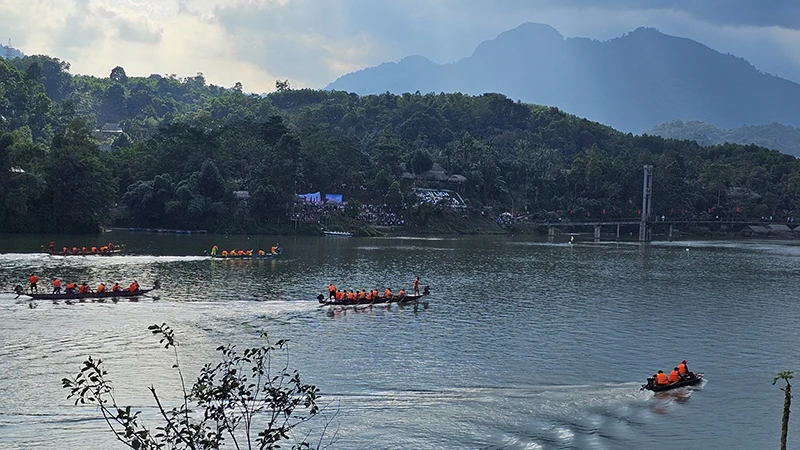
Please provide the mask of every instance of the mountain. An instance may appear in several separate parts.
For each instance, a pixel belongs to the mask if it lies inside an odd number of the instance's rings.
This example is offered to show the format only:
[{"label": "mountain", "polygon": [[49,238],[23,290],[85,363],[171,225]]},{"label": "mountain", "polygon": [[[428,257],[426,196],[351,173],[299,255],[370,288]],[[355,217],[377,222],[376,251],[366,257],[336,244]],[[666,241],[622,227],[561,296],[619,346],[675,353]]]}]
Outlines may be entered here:
[{"label": "mountain", "polygon": [[0,43],[0,58],[10,59],[11,58],[23,57],[24,55],[22,52],[12,47],[5,46]]},{"label": "mountain", "polygon": [[647,134],[671,139],[686,140],[693,140],[702,146],[728,143],[745,144],[752,144],[800,157],[800,129],[790,126],[773,123],[765,125],[747,125],[731,129],[721,129],[700,121],[689,121],[673,120],[653,127],[645,132]]},{"label": "mountain", "polygon": [[421,56],[415,56],[344,75],[325,88],[365,94],[416,92],[458,92],[473,95],[494,91],[525,102],[556,106],[570,113],[603,123],[624,131],[639,133],[657,124],[678,118],[685,120],[699,120],[721,128],[777,123],[800,126],[800,85],[759,71],[744,59],[718,52],[693,40],[666,35],[652,28],[639,28],[621,37],[602,42],[585,38],[565,38],[549,25],[526,23],[479,45],[471,56],[450,64],[437,64]]}]

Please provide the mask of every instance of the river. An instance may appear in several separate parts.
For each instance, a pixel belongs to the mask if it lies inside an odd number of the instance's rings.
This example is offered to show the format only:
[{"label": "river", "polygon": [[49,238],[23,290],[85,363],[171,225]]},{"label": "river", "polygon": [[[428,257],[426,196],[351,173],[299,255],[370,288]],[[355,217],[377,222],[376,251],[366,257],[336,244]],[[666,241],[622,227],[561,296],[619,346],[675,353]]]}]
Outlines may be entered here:
[{"label": "river", "polygon": [[[320,389],[338,433],[335,449],[758,449],[778,447],[784,393],[771,382],[779,371],[797,369],[800,358],[800,305],[797,300],[800,244],[790,241],[709,241],[640,243],[576,241],[500,236],[400,238],[287,237],[141,234],[115,231],[95,237],[59,236],[55,246],[126,243],[129,255],[109,257],[57,257],[34,253],[50,236],[0,236],[0,291],[7,292],[36,272],[46,289],[53,277],[74,281],[130,283],[135,278],[144,288],[159,279],[158,300],[67,305],[16,300],[12,294],[0,294],[0,449],[120,449],[95,408],[74,405],[59,381],[76,373],[86,356],[103,359],[120,402],[148,411],[154,406],[147,389],[152,383],[170,405],[177,405],[178,384],[171,356],[146,329],[149,324],[166,323],[176,331],[183,371],[191,381],[203,363],[217,361],[217,344],[256,345],[263,329],[274,339],[290,339],[290,365]],[[332,282],[345,289],[410,287],[415,275],[432,288],[425,307],[380,306],[361,310],[320,307],[314,298]],[[708,379],[699,388],[658,395],[639,389],[645,378],[660,368],[668,372],[682,359]],[[210,247],[266,249],[278,241],[285,252],[278,259],[255,261],[218,261],[201,256]],[[796,413],[790,423],[789,442],[800,442]]]}]

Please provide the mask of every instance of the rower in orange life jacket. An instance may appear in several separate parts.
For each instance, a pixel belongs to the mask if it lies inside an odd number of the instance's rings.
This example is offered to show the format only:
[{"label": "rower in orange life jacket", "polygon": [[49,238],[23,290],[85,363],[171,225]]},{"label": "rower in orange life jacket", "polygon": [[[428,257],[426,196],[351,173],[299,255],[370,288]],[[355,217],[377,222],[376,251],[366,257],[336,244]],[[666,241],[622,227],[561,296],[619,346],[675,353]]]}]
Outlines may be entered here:
[{"label": "rower in orange life jacket", "polygon": [[331,283],[328,288],[329,292],[329,298],[336,298],[336,288],[334,284],[332,283]]},{"label": "rower in orange life jacket", "polygon": [[659,370],[655,376],[655,380],[657,385],[668,385],[669,381],[667,375],[662,371],[664,370]]},{"label": "rower in orange life jacket", "polygon": [[34,274],[32,274],[29,278],[31,292],[35,291],[38,292],[38,287],[37,285],[38,281],[38,277]]},{"label": "rower in orange life jacket", "polygon": [[122,287],[118,284],[120,283],[115,283],[112,288],[112,292],[120,292],[122,291]]},{"label": "rower in orange life jacket", "polygon": [[397,296],[400,297],[405,297],[405,290],[401,288],[398,292]]},{"label": "rower in orange life jacket", "polygon": [[89,293],[90,291],[88,284],[84,282],[79,288],[79,293],[84,294]]},{"label": "rower in orange life jacket", "polygon": [[680,381],[680,377],[679,372],[677,367],[675,367],[670,373],[670,374],[668,378],[669,383],[674,383]]},{"label": "rower in orange life jacket", "polygon": [[96,292],[100,293],[105,292],[106,288],[105,284],[104,283],[100,283],[96,289]]},{"label": "rower in orange life jacket", "polygon": [[61,281],[57,278],[53,280],[53,294],[60,294],[61,292]]},{"label": "rower in orange life jacket", "polygon": [[392,294],[390,289],[388,288],[386,288],[384,293],[384,297],[388,299],[392,297]]},{"label": "rower in orange life jacket", "polygon": [[96,252],[97,254],[97,248],[96,246],[92,246],[91,249],[91,253],[95,254]]},{"label": "rower in orange life jacket", "polygon": [[76,288],[76,283],[72,282],[70,283],[68,283],[65,287],[67,293],[73,293]]}]

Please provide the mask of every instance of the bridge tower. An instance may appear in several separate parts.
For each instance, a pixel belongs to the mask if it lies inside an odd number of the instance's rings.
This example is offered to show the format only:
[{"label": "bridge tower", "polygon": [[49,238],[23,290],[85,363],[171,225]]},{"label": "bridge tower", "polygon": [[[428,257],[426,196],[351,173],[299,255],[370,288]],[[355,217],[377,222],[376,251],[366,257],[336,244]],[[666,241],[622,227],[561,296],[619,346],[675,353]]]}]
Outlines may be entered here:
[{"label": "bridge tower", "polygon": [[643,200],[641,212],[641,220],[639,230],[639,241],[645,241],[649,239],[648,232],[648,224],[650,217],[650,213],[652,205],[652,177],[653,165],[645,165],[643,168]]}]

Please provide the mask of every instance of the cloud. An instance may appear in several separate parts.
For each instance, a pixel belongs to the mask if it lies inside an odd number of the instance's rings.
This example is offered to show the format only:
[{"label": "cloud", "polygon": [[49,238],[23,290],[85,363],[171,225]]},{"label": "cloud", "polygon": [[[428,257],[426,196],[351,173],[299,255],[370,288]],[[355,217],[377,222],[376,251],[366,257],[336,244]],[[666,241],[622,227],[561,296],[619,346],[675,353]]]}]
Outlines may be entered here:
[{"label": "cloud", "polygon": [[272,91],[275,79],[289,79],[294,87],[321,87],[348,72],[417,54],[443,64],[469,56],[480,43],[524,22],[549,23],[567,37],[579,36],[603,40],[614,38],[641,26],[654,27],[663,32],[696,40],[722,52],[744,57],[761,70],[800,81],[800,55],[794,50],[800,46],[800,5],[781,0],[764,3],[741,0],[636,0],[610,0],[602,3],[591,0],[506,0],[499,2],[484,0],[25,0],[0,0],[0,29],[7,30],[16,47],[29,54],[42,53],[65,59],[72,64],[72,72],[106,76],[115,65],[122,65],[130,75],[174,73],[186,77],[202,71],[209,82],[229,87],[239,80],[248,92]]}]

